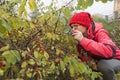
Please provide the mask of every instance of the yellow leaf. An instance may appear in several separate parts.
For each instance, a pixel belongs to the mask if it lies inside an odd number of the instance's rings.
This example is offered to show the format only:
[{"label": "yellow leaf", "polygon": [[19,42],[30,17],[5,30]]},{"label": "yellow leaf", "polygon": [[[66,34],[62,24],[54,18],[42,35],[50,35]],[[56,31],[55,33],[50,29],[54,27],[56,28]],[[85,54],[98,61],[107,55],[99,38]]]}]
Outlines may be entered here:
[{"label": "yellow leaf", "polygon": [[0,70],[0,75],[1,77],[4,73],[4,72],[1,68]]},{"label": "yellow leaf", "polygon": [[24,10],[24,14],[27,18],[27,14],[28,14],[25,8]]},{"label": "yellow leaf", "polygon": [[35,10],[37,8],[36,4],[34,0],[29,0],[29,2],[28,2],[31,10]]},{"label": "yellow leaf", "polygon": [[55,68],[55,63],[53,61],[50,68],[54,70]]},{"label": "yellow leaf", "polygon": [[31,21],[30,26],[32,28],[34,28],[35,27],[33,23]]},{"label": "yellow leaf", "polygon": [[0,47],[0,51],[4,51],[9,49],[10,47],[8,43],[7,45],[1,48]]},{"label": "yellow leaf", "polygon": [[35,63],[36,62],[32,59],[31,58],[28,62],[29,64],[34,65]]},{"label": "yellow leaf", "polygon": [[27,66],[27,62],[24,61],[21,66],[23,68],[25,68]]}]

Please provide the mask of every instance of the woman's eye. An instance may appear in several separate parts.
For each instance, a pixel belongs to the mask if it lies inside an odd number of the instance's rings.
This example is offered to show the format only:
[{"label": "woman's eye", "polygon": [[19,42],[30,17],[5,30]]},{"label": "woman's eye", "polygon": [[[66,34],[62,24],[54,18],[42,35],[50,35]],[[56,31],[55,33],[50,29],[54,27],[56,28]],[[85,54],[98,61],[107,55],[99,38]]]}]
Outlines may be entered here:
[{"label": "woman's eye", "polygon": [[74,25],[74,27],[78,27],[80,25]]},{"label": "woman's eye", "polygon": [[70,26],[71,30],[73,27],[74,26]]}]

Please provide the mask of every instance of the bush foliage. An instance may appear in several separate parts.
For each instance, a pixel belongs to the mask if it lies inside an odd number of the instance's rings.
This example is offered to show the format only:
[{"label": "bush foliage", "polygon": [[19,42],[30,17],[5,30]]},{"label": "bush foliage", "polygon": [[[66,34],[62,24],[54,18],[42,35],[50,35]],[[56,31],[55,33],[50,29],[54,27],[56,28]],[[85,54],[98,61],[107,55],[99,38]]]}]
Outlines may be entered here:
[{"label": "bush foliage", "polygon": [[[80,9],[85,8],[88,6],[92,5],[93,1],[94,0],[89,0],[89,4],[78,6],[74,8],[68,5],[71,1],[66,5],[58,9],[55,7],[54,3],[51,3],[50,6],[43,6],[43,3],[39,1],[37,3],[33,0],[20,0],[22,1],[16,0],[11,0],[4,4],[4,2],[0,7],[0,58],[0,79],[3,80],[14,80],[12,79],[19,80],[93,80],[97,77],[100,77],[101,74],[97,72],[92,71],[91,67],[89,66],[92,64],[87,64],[80,61],[78,61],[77,54],[75,47],[76,42],[73,39],[70,34],[70,29],[68,25],[68,22],[71,12],[76,9]],[[29,8],[34,12],[32,16],[32,20],[27,20],[28,13],[27,12],[25,7],[27,3],[29,4]],[[18,11],[19,15],[15,14],[13,6],[20,4]],[[38,12],[38,11],[40,7],[41,12]],[[84,1],[83,1],[83,3],[88,3]],[[101,1],[105,1],[107,0],[103,0]]]}]

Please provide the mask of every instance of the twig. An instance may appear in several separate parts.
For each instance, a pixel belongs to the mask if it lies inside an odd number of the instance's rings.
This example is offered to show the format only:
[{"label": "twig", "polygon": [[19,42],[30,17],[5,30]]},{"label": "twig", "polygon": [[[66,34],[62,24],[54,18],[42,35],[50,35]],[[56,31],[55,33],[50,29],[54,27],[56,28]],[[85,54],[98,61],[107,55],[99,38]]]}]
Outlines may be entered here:
[{"label": "twig", "polygon": [[72,2],[75,0],[71,0],[71,1],[67,3],[67,4],[63,6],[59,9],[57,11],[61,10],[61,9],[66,7],[67,6]]},{"label": "twig", "polygon": [[31,41],[32,40],[33,40],[36,35],[41,32],[42,29],[41,29],[35,33],[31,36],[30,36],[26,39],[28,39],[28,43],[27,41],[25,47],[27,47]]}]

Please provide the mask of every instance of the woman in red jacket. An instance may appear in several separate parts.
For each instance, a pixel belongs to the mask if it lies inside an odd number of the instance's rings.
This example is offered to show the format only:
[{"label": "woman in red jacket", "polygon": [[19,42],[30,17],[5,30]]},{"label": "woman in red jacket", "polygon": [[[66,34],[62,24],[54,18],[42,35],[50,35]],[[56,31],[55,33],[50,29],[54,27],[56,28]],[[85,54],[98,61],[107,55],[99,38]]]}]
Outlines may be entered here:
[{"label": "woman in red jacket", "polygon": [[[120,72],[120,50],[114,43],[110,38],[108,35],[108,33],[104,28],[103,30],[103,25],[100,23],[96,23],[94,22],[92,17],[91,16],[88,12],[79,12],[81,13],[76,13],[70,18],[69,25],[71,26],[72,30],[72,34],[74,39],[78,41],[77,48],[77,49],[79,53],[80,56],[82,53],[80,53],[81,48],[82,48],[87,51],[89,56],[90,56],[94,59],[97,60],[97,67],[98,71],[100,71],[103,75],[103,80],[115,80],[115,74],[119,72]],[[80,57],[81,59],[82,60],[86,60],[82,57]]]}]

